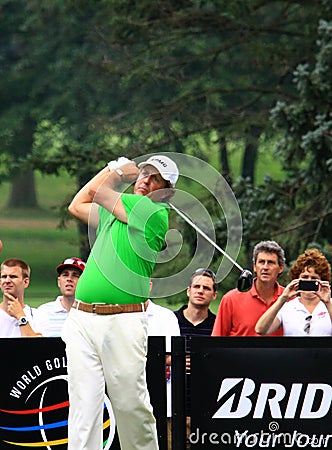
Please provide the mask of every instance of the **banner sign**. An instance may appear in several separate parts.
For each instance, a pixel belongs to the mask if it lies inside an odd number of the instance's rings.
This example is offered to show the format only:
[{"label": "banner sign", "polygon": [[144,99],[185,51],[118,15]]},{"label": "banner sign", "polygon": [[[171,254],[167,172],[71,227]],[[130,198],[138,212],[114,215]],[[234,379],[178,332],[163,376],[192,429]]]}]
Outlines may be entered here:
[{"label": "banner sign", "polygon": [[192,409],[190,442],[192,449],[255,449],[266,448],[273,449],[332,448],[332,375],[332,338],[283,337],[245,338],[229,337],[225,338],[205,337],[191,339],[191,401]]},{"label": "banner sign", "polygon": [[[185,352],[180,349],[172,354],[173,368],[172,374],[174,397],[173,405],[174,417],[182,427],[181,436],[185,436],[185,423],[183,414],[179,418],[179,411],[184,411],[185,395],[190,395],[191,415],[191,432],[189,439],[192,450],[267,448],[272,449],[332,448],[332,376],[332,338],[281,337],[251,338],[193,337],[191,341],[191,360],[190,391],[186,390],[184,384]],[[67,364],[63,341],[59,338],[2,338],[0,349],[1,364],[0,407],[0,450],[34,449],[63,450],[67,449],[67,421],[68,417]],[[167,449],[166,428],[165,349],[163,338],[149,338],[149,351],[147,369],[147,379],[152,403],[157,421],[160,450]],[[115,421],[109,399],[105,393],[103,433],[104,437],[104,449],[119,450]],[[173,438],[173,448],[179,448],[179,440]],[[183,338],[174,338],[181,346]]]},{"label": "banner sign", "polygon": [[[68,441],[67,432],[69,406],[67,384],[67,364],[64,344],[60,338],[37,338],[1,338],[0,343],[1,373],[0,396],[0,450],[39,449],[44,448],[48,450],[66,450]],[[165,356],[163,338],[149,338],[149,352],[151,347],[153,354],[149,359],[148,372],[153,379],[154,388],[150,394],[152,403],[155,397],[153,393],[156,389],[158,393],[158,404],[154,410],[159,427],[163,430],[159,435],[162,441],[165,442],[166,418]],[[115,421],[110,401],[105,392],[103,430],[104,444],[103,449],[119,450]]]}]

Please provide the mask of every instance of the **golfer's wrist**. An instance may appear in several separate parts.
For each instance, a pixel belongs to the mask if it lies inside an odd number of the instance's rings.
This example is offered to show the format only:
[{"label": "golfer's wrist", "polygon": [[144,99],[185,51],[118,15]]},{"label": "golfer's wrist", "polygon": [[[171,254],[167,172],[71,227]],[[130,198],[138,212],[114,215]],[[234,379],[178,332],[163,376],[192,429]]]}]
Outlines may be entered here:
[{"label": "golfer's wrist", "polygon": [[122,179],[123,173],[123,171],[119,168],[115,169],[113,169],[113,173],[114,172],[119,176],[117,177],[121,177],[119,178]]},{"label": "golfer's wrist", "polygon": [[109,181],[113,187],[114,187],[121,183],[123,176],[123,171],[120,169],[112,169],[109,173]]},{"label": "golfer's wrist", "polygon": [[107,167],[110,172],[114,171],[117,166],[116,161],[112,161],[108,162],[106,167]]}]

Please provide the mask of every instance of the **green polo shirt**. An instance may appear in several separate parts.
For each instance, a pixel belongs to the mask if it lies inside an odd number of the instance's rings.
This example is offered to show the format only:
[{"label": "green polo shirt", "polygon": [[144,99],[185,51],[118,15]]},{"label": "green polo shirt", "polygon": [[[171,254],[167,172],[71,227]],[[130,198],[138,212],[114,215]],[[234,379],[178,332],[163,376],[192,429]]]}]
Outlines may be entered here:
[{"label": "green polo shirt", "polygon": [[99,207],[100,222],[97,231],[97,237],[89,257],[84,271],[79,279],[76,290],[76,298],[87,303],[124,304],[139,303],[149,298],[150,288],[150,278],[154,269],[157,256],[163,245],[168,226],[169,206],[163,203],[155,203],[147,197],[133,194],[122,194],[121,199],[127,214],[128,224],[124,223],[117,219],[104,208]]}]

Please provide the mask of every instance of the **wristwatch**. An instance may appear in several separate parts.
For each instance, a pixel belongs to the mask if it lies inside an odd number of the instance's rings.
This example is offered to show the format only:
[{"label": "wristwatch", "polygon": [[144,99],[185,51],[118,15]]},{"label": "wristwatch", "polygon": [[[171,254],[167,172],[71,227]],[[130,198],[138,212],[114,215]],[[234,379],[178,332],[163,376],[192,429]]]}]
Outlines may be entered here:
[{"label": "wristwatch", "polygon": [[28,322],[28,321],[26,317],[24,316],[23,316],[19,318],[17,322],[18,327],[19,326],[23,326],[29,323]]}]

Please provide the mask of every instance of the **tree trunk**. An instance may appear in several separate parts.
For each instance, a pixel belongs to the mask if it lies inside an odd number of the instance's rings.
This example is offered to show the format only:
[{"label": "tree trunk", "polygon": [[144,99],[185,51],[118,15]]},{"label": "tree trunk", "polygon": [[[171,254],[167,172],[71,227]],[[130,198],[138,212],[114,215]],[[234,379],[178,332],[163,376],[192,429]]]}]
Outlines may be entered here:
[{"label": "tree trunk", "polygon": [[[84,261],[88,261],[87,260],[96,237],[94,228],[89,228],[88,225],[80,221],[79,221],[77,225],[78,232],[79,238],[79,250],[80,256]],[[78,178],[78,184],[80,190],[95,174],[88,173],[79,177]]]},{"label": "tree trunk", "polygon": [[242,170],[241,176],[245,179],[249,179],[254,186],[255,180],[255,172],[256,164],[258,153],[258,146],[261,129],[256,127],[251,127],[249,131],[249,136],[247,137],[243,159]]},{"label": "tree trunk", "polygon": [[13,180],[11,185],[11,189],[7,206],[11,208],[37,208],[38,206],[35,184],[35,178],[33,170],[28,170],[17,175]]},{"label": "tree trunk", "polygon": [[225,137],[221,136],[219,140],[220,144],[220,157],[221,169],[221,173],[230,186],[232,185],[232,178],[230,169],[228,156],[227,149],[227,143]]},{"label": "tree trunk", "polygon": [[87,261],[91,249],[90,246],[90,238],[91,240],[91,248],[94,241],[93,231],[89,230],[88,225],[84,223],[80,222],[78,222],[77,226],[79,237],[79,244],[80,242],[79,248],[80,258],[84,260],[85,261]]}]

